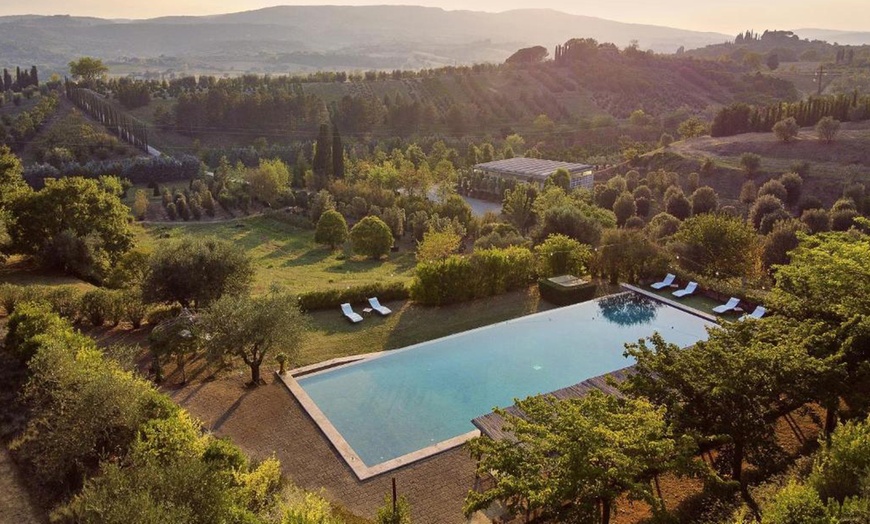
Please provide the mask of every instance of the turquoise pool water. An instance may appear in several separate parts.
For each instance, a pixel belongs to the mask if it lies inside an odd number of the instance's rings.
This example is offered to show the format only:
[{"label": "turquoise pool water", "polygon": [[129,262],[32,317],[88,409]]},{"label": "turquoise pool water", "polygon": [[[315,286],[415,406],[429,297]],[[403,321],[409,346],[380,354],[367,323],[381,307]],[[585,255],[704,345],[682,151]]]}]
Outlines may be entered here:
[{"label": "turquoise pool water", "polygon": [[684,347],[707,337],[705,328],[713,324],[698,317],[633,293],[625,293],[577,305],[551,310],[394,351],[372,358],[300,378],[298,382],[363,461],[369,467],[472,431],[471,420],[498,407],[510,406],[515,399],[552,391],[632,365],[633,361],[623,357],[624,344],[660,332],[667,341]]}]

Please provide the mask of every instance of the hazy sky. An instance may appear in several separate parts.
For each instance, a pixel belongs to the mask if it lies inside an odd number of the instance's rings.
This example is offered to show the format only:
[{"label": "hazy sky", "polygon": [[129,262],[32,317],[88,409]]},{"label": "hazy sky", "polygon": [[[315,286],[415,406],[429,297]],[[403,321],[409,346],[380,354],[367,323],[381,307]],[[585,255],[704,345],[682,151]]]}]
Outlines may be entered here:
[{"label": "hazy sky", "polygon": [[464,9],[486,11],[498,11],[528,7],[547,8],[628,22],[644,23],[698,30],[720,31],[730,34],[747,29],[794,29],[802,27],[870,31],[870,7],[867,0],[633,0],[598,0],[585,2],[574,0],[393,0],[376,1],[356,0],[335,1],[247,0],[0,0],[0,15],[19,14],[67,14],[117,18],[140,18],[183,14],[198,15],[242,11],[275,5],[328,3],[346,5],[385,4],[409,4],[433,6],[449,9]]}]

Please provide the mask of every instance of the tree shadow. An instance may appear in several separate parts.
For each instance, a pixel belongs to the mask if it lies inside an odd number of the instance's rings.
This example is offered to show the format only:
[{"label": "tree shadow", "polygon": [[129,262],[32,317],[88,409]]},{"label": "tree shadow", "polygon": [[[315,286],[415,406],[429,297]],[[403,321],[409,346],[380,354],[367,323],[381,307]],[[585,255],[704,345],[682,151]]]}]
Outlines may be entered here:
[{"label": "tree shadow", "polygon": [[212,425],[210,429],[211,431],[215,431],[219,430],[241,405],[245,398],[256,388],[250,387],[246,387],[240,397],[236,399],[233,403]]}]

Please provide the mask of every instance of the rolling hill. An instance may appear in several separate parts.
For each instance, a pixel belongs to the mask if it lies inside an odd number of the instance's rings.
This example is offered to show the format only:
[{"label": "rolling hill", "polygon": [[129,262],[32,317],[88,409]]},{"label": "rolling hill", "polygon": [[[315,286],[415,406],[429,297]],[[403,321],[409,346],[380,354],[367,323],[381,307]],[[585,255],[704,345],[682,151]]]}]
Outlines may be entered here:
[{"label": "rolling hill", "polygon": [[[552,47],[573,37],[589,37],[623,46],[636,39],[641,48],[670,53],[681,47],[692,48],[724,41],[727,35],[648,25],[630,24],[542,9],[515,10],[499,13],[457,11],[411,6],[284,6],[230,14],[198,17],[166,17],[143,20],[115,20],[66,16],[0,16],[0,65],[34,64],[48,72],[64,72],[68,61],[82,55],[96,56],[117,66],[112,69],[119,74],[148,70],[164,72],[168,69],[215,73],[304,71],[314,69],[350,70],[359,69],[413,69],[484,62],[501,62],[518,48],[533,45]],[[169,65],[159,62],[168,58],[180,59]]]}]

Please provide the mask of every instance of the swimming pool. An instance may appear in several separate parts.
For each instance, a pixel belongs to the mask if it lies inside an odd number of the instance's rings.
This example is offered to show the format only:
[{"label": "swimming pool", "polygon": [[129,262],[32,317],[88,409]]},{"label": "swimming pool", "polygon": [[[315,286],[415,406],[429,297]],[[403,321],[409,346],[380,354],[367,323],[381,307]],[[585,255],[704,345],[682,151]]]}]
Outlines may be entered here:
[{"label": "swimming pool", "polygon": [[294,391],[305,405],[309,399],[316,407],[305,406],[335,445],[337,440],[329,434],[334,429],[367,469],[474,431],[472,419],[497,407],[510,406],[515,399],[552,391],[632,365],[633,361],[623,356],[624,344],[660,332],[667,341],[684,347],[707,337],[705,328],[714,324],[701,318],[634,293],[624,293],[601,299],[531,315],[382,354],[350,364],[300,377],[298,382],[305,394]]}]

